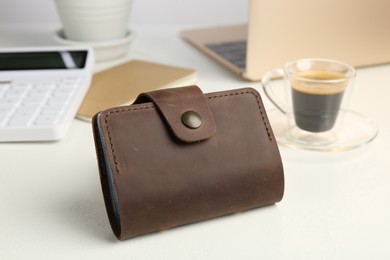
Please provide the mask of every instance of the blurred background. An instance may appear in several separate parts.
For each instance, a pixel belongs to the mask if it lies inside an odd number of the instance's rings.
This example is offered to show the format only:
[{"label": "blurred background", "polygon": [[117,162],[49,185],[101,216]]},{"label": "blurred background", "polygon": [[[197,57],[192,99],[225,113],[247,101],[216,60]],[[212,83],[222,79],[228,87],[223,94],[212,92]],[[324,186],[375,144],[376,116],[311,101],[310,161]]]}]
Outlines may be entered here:
[{"label": "blurred background", "polygon": [[[216,25],[240,23],[246,22],[247,18],[248,1],[238,0],[142,0],[134,0],[130,19],[129,23],[136,25],[163,24],[190,25],[200,26],[207,25]],[[43,24],[60,25],[60,21],[55,6],[54,0],[0,0],[0,25],[9,24]]]}]

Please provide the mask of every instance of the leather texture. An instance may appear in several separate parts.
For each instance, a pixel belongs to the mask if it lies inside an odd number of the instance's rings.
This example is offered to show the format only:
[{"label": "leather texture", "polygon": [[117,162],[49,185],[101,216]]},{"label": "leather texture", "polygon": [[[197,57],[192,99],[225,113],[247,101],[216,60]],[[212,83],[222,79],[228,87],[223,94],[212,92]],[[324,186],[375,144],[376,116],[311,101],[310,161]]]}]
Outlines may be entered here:
[{"label": "leather texture", "polygon": [[[225,91],[203,95],[197,86],[163,90],[141,94],[134,105],[109,109],[99,113],[93,119],[93,128],[103,194],[111,226],[116,237],[121,240],[145,234],[276,203],[282,199],[284,191],[284,179],[282,162],[276,142],[260,97],[256,90],[250,88]],[[187,110],[195,111],[201,115],[203,122],[198,129],[183,127],[180,117]]]}]

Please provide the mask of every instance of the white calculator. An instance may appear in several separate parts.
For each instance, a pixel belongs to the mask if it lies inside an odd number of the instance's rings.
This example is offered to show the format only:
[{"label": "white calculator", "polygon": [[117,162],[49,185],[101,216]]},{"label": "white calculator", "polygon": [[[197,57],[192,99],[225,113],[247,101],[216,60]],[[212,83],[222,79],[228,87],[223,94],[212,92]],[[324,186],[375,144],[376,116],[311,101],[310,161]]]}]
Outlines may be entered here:
[{"label": "white calculator", "polygon": [[72,122],[83,99],[87,92],[91,81],[94,58],[93,50],[87,47],[67,47],[58,46],[54,47],[14,48],[0,49],[0,142],[41,141],[51,141],[58,140],[64,137]]}]

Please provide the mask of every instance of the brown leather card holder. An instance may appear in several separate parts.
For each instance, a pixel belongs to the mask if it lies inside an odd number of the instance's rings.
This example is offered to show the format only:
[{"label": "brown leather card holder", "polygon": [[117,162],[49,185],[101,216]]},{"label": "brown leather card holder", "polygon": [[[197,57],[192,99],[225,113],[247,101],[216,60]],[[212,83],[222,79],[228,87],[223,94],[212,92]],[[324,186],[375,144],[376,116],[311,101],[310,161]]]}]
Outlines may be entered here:
[{"label": "brown leather card holder", "polygon": [[256,90],[248,88],[205,94],[197,86],[159,90],[141,94],[132,105],[104,110],[93,117],[93,128],[101,183],[107,212],[113,232],[120,240],[242,211],[275,203],[282,199],[284,191],[284,179],[282,162],[275,139],[259,94]]}]

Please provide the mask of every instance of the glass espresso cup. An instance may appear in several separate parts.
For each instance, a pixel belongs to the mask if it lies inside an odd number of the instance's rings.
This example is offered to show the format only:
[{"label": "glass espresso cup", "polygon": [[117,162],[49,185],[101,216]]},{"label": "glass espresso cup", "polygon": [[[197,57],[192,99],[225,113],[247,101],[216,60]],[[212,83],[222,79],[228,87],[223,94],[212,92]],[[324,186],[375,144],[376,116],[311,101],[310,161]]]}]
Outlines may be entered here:
[{"label": "glass espresso cup", "polygon": [[[346,109],[351,93],[356,73],[355,69],[351,66],[338,61],[322,59],[303,59],[295,61],[286,64],[283,69],[278,69],[267,72],[262,79],[262,85],[267,96],[270,100],[279,110],[285,114],[288,121],[287,137],[290,141],[298,143],[302,145],[317,146],[326,145],[336,141],[338,128],[342,124],[343,114]],[[286,101],[282,103],[271,86],[271,78],[284,76]]]}]

